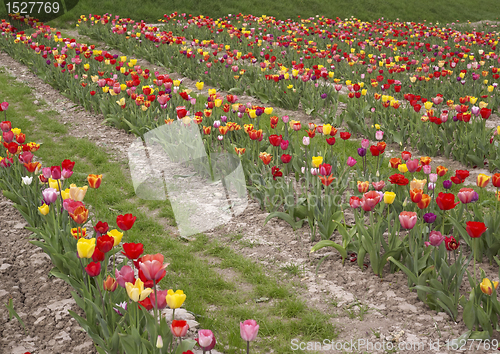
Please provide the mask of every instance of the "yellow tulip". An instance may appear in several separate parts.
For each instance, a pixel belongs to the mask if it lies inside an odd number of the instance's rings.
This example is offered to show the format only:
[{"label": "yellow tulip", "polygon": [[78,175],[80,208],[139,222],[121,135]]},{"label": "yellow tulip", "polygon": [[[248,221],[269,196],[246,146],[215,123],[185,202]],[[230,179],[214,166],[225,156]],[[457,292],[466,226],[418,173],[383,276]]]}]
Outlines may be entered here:
[{"label": "yellow tulip", "polygon": [[186,296],[183,292],[182,290],[178,290],[174,293],[172,289],[169,289],[166,296],[166,301],[168,306],[172,309],[176,309],[181,307],[184,302],[186,298]]},{"label": "yellow tulip", "polygon": [[273,113],[273,107],[267,107],[264,109],[264,113],[270,115]]},{"label": "yellow tulip", "polygon": [[402,173],[404,173],[408,171],[406,164],[399,164],[398,166],[398,170]]},{"label": "yellow tulip", "polygon": [[479,104],[479,108],[486,108],[488,105],[488,103],[483,101],[482,100]]},{"label": "yellow tulip", "polygon": [[102,90],[105,94],[106,93],[109,91],[109,87],[108,86],[104,86],[103,88],[102,86]]},{"label": "yellow tulip", "polygon": [[96,244],[96,239],[94,238],[90,239],[80,238],[77,243],[77,250],[79,258],[91,258],[94,252]]},{"label": "yellow tulip", "polygon": [[249,110],[249,114],[250,118],[255,118],[257,117],[256,112],[256,110]]},{"label": "yellow tulip", "polygon": [[43,206],[38,207],[38,209],[42,215],[46,215],[48,214],[50,210],[48,205],[46,204],[41,205]]},{"label": "yellow tulip", "polygon": [[322,165],[323,160],[323,157],[319,156],[313,156],[312,159],[312,165],[316,168],[318,168],[321,163]]},{"label": "yellow tulip", "polygon": [[330,124],[326,124],[324,125],[323,126],[323,135],[329,135],[331,133],[332,127]]},{"label": "yellow tulip", "polygon": [[63,200],[70,198],[70,189],[68,188],[66,189],[61,191],[61,195]]},{"label": "yellow tulip", "polygon": [[75,184],[71,184],[70,186],[70,190],[69,195],[70,193],[70,198],[74,200],[75,201],[83,201],[84,198],[87,190],[88,188],[88,186],[81,187],[77,187]]},{"label": "yellow tulip", "polygon": [[125,91],[127,89],[127,85],[125,84],[121,84],[120,87],[121,91]]},{"label": "yellow tulip", "polygon": [[209,89],[208,92],[209,96],[217,94],[216,93],[216,89]]},{"label": "yellow tulip", "polygon": [[181,80],[173,80],[173,82],[174,86],[179,87],[181,82],[179,81]]},{"label": "yellow tulip", "polygon": [[378,124],[375,124],[375,128],[378,130],[382,129],[380,128],[382,127]]},{"label": "yellow tulip", "polygon": [[487,91],[489,92],[493,92],[494,88],[494,86],[490,85],[489,87],[488,85]]},{"label": "yellow tulip", "polygon": [[125,283],[127,293],[130,299],[135,302],[142,301],[150,295],[153,290],[154,289],[148,288],[144,289],[144,283],[140,280],[142,279],[137,278],[135,282],[135,284],[128,282]]},{"label": "yellow tulip", "polygon": [[116,101],[117,104],[121,106],[124,106],[126,103],[125,99],[123,96],[120,100]]},{"label": "yellow tulip", "polygon": [[204,86],[204,82],[197,82],[195,85],[197,89],[201,91],[202,90]]},{"label": "yellow tulip", "polygon": [[216,99],[214,100],[214,104],[216,107],[220,107],[222,104],[222,100],[220,99]]},{"label": "yellow tulip", "polygon": [[500,135],[500,126],[497,126],[497,134]]},{"label": "yellow tulip", "polygon": [[127,57],[125,56],[120,56],[121,63],[122,62],[126,62],[127,61]]},{"label": "yellow tulip", "polygon": [[478,98],[476,97],[472,97],[474,96],[470,97],[470,100],[471,104],[475,104],[477,102]]},{"label": "yellow tulip", "polygon": [[394,201],[396,196],[397,195],[393,192],[386,191],[384,194],[384,203],[387,204],[392,204]]},{"label": "yellow tulip", "polygon": [[107,235],[113,237],[114,239],[114,246],[116,246],[120,243],[123,236],[123,233],[117,230],[118,229],[115,229],[108,231]]},{"label": "yellow tulip", "polygon": [[21,133],[21,129],[17,128],[12,128],[11,130],[14,134],[15,135],[17,136],[18,135]]},{"label": "yellow tulip", "polygon": [[484,278],[482,282],[480,283],[480,287],[482,292],[487,295],[491,295],[493,291],[493,287],[496,289],[498,286],[499,282],[495,281],[491,282],[488,278]]},{"label": "yellow tulip", "polygon": [[58,191],[59,191],[59,185],[58,181],[51,178],[49,178],[49,187],[54,189]]},{"label": "yellow tulip", "polygon": [[430,101],[426,101],[424,104],[424,106],[426,110],[430,110],[432,108],[433,104],[434,103]]}]

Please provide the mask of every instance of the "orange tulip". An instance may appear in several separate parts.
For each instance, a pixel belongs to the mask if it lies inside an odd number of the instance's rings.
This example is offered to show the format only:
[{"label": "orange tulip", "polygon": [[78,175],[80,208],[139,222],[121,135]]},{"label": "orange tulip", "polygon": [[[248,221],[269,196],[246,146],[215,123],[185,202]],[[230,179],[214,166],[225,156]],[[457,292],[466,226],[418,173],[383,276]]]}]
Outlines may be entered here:
[{"label": "orange tulip", "polygon": [[69,213],[69,214],[74,221],[79,224],[84,224],[87,220],[89,211],[83,206],[78,206],[74,211],[73,213]]},{"label": "orange tulip", "polygon": [[240,156],[244,154],[246,150],[245,148],[239,148],[235,147],[235,151],[237,155],[241,155]]},{"label": "orange tulip", "polygon": [[412,202],[417,203],[418,203],[421,201],[423,194],[423,190],[421,189],[415,189],[417,188],[410,190],[410,195]]},{"label": "orange tulip", "polygon": [[209,135],[211,132],[212,127],[210,125],[209,127],[203,126],[203,131],[205,135]]},{"label": "orange tulip", "polygon": [[444,176],[448,171],[448,169],[443,166],[439,165],[441,166],[437,166],[436,171],[436,172],[438,175],[440,177]]},{"label": "orange tulip", "polygon": [[424,156],[426,157],[421,157],[420,160],[421,165],[429,165],[432,160],[429,156]]},{"label": "orange tulip", "polygon": [[225,134],[229,131],[229,127],[227,126],[219,126],[219,132],[223,135],[227,135]]},{"label": "orange tulip", "polygon": [[424,209],[428,207],[430,203],[431,199],[431,197],[430,196],[426,194],[422,194],[422,197],[420,201],[417,205],[419,209]]},{"label": "orange tulip", "polygon": [[96,189],[100,187],[102,180],[102,175],[89,174],[87,178],[88,182],[90,187]]},{"label": "orange tulip", "polygon": [[500,173],[495,173],[492,177],[492,183],[494,187],[499,188],[500,188]]},{"label": "orange tulip", "polygon": [[402,162],[401,158],[391,158],[389,162],[390,162],[391,168],[395,168],[394,169],[398,168],[398,167],[401,163]]},{"label": "orange tulip", "polygon": [[273,156],[265,152],[261,152],[259,156],[259,157],[265,165],[268,165],[271,161],[272,157]]},{"label": "orange tulip", "polygon": [[481,173],[477,177],[477,181],[476,179],[477,186],[483,188],[487,186],[491,178],[491,177]]}]

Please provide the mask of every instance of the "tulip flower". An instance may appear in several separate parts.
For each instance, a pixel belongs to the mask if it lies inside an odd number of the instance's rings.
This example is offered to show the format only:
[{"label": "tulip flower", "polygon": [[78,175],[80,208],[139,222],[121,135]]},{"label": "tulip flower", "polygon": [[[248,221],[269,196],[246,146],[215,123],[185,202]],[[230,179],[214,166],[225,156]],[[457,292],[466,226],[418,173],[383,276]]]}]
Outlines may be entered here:
[{"label": "tulip flower", "polygon": [[403,173],[408,172],[408,169],[406,164],[399,164],[397,167],[399,171],[399,172]]},{"label": "tulip flower", "polygon": [[496,281],[491,282],[488,278],[484,278],[480,284],[480,288],[483,293],[489,296],[492,295],[493,291],[493,288],[497,289],[500,282]]},{"label": "tulip flower", "polygon": [[387,204],[392,204],[394,201],[396,196],[397,195],[393,192],[386,191],[384,194],[384,203]]},{"label": "tulip flower", "polygon": [[340,138],[344,140],[348,140],[351,136],[351,133],[347,132],[341,132],[340,134]]},{"label": "tulip flower", "polygon": [[180,337],[184,337],[187,333],[189,326],[186,321],[177,320],[173,320],[170,326],[171,331],[174,336],[179,338]]},{"label": "tulip flower", "polygon": [[450,251],[458,249],[459,245],[460,247],[460,242],[457,241],[454,237],[450,235],[451,236],[445,237],[445,245],[447,250]]},{"label": "tulip flower", "polygon": [[84,198],[87,190],[88,188],[87,186],[81,187],[82,188],[76,186],[75,184],[71,184],[70,187],[70,198],[76,201],[83,201]]},{"label": "tulip flower", "polygon": [[85,268],[86,273],[91,277],[94,277],[100,274],[101,270],[101,263],[99,262],[90,262]]},{"label": "tulip flower", "polygon": [[321,180],[322,184],[328,187],[335,179],[332,175],[327,176],[329,177],[321,176],[319,176],[320,180]]},{"label": "tulip flower", "polygon": [[163,309],[167,306],[166,297],[168,293],[168,290],[157,290],[157,296],[158,298],[156,300],[155,295],[153,291],[150,295],[151,302],[156,308],[156,301],[157,303],[157,309]]},{"label": "tulip flower", "polygon": [[115,270],[115,275],[117,283],[122,287],[125,288],[125,283],[129,282],[130,283],[134,283],[135,281],[135,276],[133,268],[127,265],[124,265],[120,270],[116,269]]},{"label": "tulip flower", "polygon": [[126,256],[128,258],[134,260],[139,258],[140,256],[144,251],[143,244],[141,243],[123,243],[123,248],[125,252],[121,253]]},{"label": "tulip flower", "polygon": [[163,263],[156,259],[151,260],[147,260],[143,262],[139,262],[139,266],[144,275],[147,280],[152,280],[157,282],[164,277],[166,273],[165,269],[170,263]]},{"label": "tulip flower", "polygon": [[379,202],[381,198],[380,194],[378,192],[374,191],[370,191],[370,192],[365,193],[363,197],[370,208],[371,209],[373,209]]},{"label": "tulip flower", "polygon": [[483,188],[487,186],[491,178],[491,177],[486,175],[482,173],[478,175],[477,178],[476,182],[477,186]]},{"label": "tulip flower", "polygon": [[454,194],[450,193],[446,193],[440,192],[436,198],[436,202],[438,206],[441,210],[450,210],[454,208],[460,202],[455,202],[455,198]]},{"label": "tulip flower", "polygon": [[354,167],[352,166],[356,165],[357,162],[353,157],[349,156],[347,160],[347,165],[350,167]]},{"label": "tulip flower", "polygon": [[423,217],[425,222],[428,223],[432,223],[436,220],[437,216],[433,213],[425,213]]},{"label": "tulip flower", "polygon": [[360,202],[360,198],[356,196],[351,196],[349,201],[351,208],[356,209],[361,206]]},{"label": "tulip flower", "polygon": [[403,151],[401,154],[403,160],[406,161],[410,159],[411,157],[411,153],[407,151]]},{"label": "tulip flower", "polygon": [[322,164],[323,158],[324,157],[318,156],[313,156],[312,159],[312,165],[316,168],[317,168]]},{"label": "tulip flower", "polygon": [[399,166],[402,162],[400,158],[391,158],[389,161],[390,167],[395,169],[399,167]]},{"label": "tulip flower", "polygon": [[48,205],[44,203],[42,206],[38,207],[38,209],[41,214],[45,216],[46,215],[49,213],[50,209]]},{"label": "tulip flower", "polygon": [[475,191],[471,188],[461,188],[458,194],[457,195],[459,200],[464,204],[466,204],[472,202],[473,200],[474,195]]},{"label": "tulip flower", "polygon": [[125,287],[127,291],[127,293],[130,299],[135,302],[142,301],[150,295],[150,294],[153,290],[150,288],[144,288],[144,284],[140,279],[136,279],[135,283],[133,284],[129,282],[125,282]]},{"label": "tulip flower", "polygon": [[408,172],[412,173],[416,172],[419,166],[419,160],[417,159],[413,159],[415,160],[409,160],[406,162],[406,166],[408,170]]},{"label": "tulip flower", "polygon": [[369,147],[370,143],[368,139],[363,139],[361,142],[361,148],[365,149],[365,150]]},{"label": "tulip flower", "polygon": [[437,166],[436,171],[437,175],[440,177],[444,176],[447,173],[448,169],[443,166],[439,165],[441,166]]},{"label": "tulip flower", "polygon": [[116,290],[118,283],[114,278],[109,275],[108,275],[106,279],[106,280],[103,281],[103,289],[110,292],[114,292]]},{"label": "tulip flower", "polygon": [[442,242],[444,241],[445,237],[438,231],[431,231],[429,237],[429,241],[432,246],[439,247]]},{"label": "tulip flower", "polygon": [[380,191],[385,187],[385,183],[384,181],[380,181],[378,182],[372,182],[372,184],[375,189],[375,190]]},{"label": "tulip flower", "polygon": [[[163,341],[161,335],[158,335],[156,346],[156,347],[160,349],[163,348]],[[201,90],[201,89],[202,88],[198,89]]]},{"label": "tulip flower", "polygon": [[500,188],[500,173],[495,173],[492,177],[492,183],[494,187],[499,188]]},{"label": "tulip flower", "polygon": [[59,185],[58,180],[57,180],[50,178],[48,179],[49,185],[49,187],[55,189],[57,191],[59,191]]},{"label": "tulip flower", "polygon": [[59,180],[61,177],[61,167],[59,166],[53,166],[49,169],[51,169],[51,178],[55,180]]},{"label": "tulip flower", "polygon": [[389,177],[389,181],[393,184],[401,185],[403,186],[408,184],[409,182],[409,180],[402,175],[400,174],[394,174]]},{"label": "tulip flower", "polygon": [[[96,225],[94,227],[95,232],[100,236],[107,233],[109,229],[109,227],[107,223],[106,222],[98,221]],[[115,245],[114,245],[112,246],[117,246]],[[109,236],[111,236],[110,234]]]},{"label": "tulip flower", "polygon": [[90,188],[96,189],[100,187],[102,180],[102,175],[89,174],[87,177],[87,178]]},{"label": "tulip flower", "polygon": [[22,176],[22,181],[24,185],[31,185],[33,178],[33,177],[24,176],[23,178]]},{"label": "tulip flower", "polygon": [[72,228],[70,231],[72,236],[77,240],[83,237],[84,238],[85,238],[87,234],[86,233],[86,228],[76,227],[78,228]]},{"label": "tulip flower", "polygon": [[57,200],[57,192],[55,189],[51,188],[46,188],[42,193],[45,203],[49,205],[53,203]]},{"label": "tulip flower", "polygon": [[402,227],[406,229],[412,229],[415,225],[417,221],[417,213],[413,212],[410,212],[404,211],[400,213],[399,218]]},{"label": "tulip flower", "polygon": [[79,258],[91,258],[96,246],[96,239],[94,238],[90,239],[80,238],[77,243],[77,250]]},{"label": "tulip flower", "polygon": [[466,231],[471,238],[479,238],[487,229],[487,228],[483,222],[469,221],[467,222],[466,223]]},{"label": "tulip flower", "polygon": [[446,181],[443,181],[443,186],[445,189],[449,189],[451,188],[453,184],[452,181],[448,180],[444,180]]},{"label": "tulip flower", "polygon": [[[64,210],[68,211],[68,213],[74,213],[74,212],[79,206],[83,206],[85,205],[81,202],[76,202],[69,198],[67,198],[63,200],[63,206]],[[64,194],[64,191],[63,192]]]},{"label": "tulip flower", "polygon": [[422,209],[426,209],[429,205],[431,200],[431,197],[427,194],[422,194],[422,199],[417,203],[417,207],[422,210]]},{"label": "tulip flower", "polygon": [[186,298],[186,296],[183,292],[182,290],[178,290],[174,293],[173,289],[169,289],[166,296],[166,302],[170,309],[174,309],[174,310],[181,307],[184,302]]},{"label": "tulip flower", "polygon": [[72,212],[74,213],[69,213],[70,216],[76,223],[80,224],[84,224],[87,220],[89,211],[83,206],[79,206]]},{"label": "tulip flower", "polygon": [[133,226],[136,220],[136,217],[131,214],[126,214],[124,215],[118,215],[116,221],[117,225],[121,230],[125,231],[130,230]]},{"label": "tulip flower", "polygon": [[410,190],[415,189],[421,189],[423,190],[427,183],[427,179],[419,180],[415,178],[410,182]]},{"label": "tulip flower", "polygon": [[240,322],[240,334],[242,339],[247,342],[247,354],[248,352],[249,342],[254,341],[256,338],[258,334],[259,326],[256,322],[255,320],[245,320],[244,322]]},{"label": "tulip flower", "polygon": [[99,250],[104,253],[106,253],[110,251],[114,246],[114,238],[108,235],[104,234],[104,235],[97,238],[96,245]]},{"label": "tulip flower", "polygon": [[361,182],[363,181],[357,181],[357,186],[359,193],[366,193],[368,191],[369,187],[369,182],[367,181]]},{"label": "tulip flower", "polygon": [[215,337],[212,331],[208,330],[199,330],[198,333],[198,338],[195,339],[204,352],[206,352],[212,350],[215,346],[216,342]]}]

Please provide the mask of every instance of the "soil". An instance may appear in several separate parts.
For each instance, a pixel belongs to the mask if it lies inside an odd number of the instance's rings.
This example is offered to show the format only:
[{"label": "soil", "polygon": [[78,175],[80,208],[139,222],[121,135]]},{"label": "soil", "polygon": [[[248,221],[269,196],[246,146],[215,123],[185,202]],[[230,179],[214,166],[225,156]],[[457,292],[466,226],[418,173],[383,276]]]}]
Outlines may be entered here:
[{"label": "soil", "polygon": [[[260,210],[254,201],[250,201],[244,212],[205,234],[220,240],[240,253],[262,264],[269,269],[283,272],[284,277],[289,275],[283,268],[297,266],[300,271],[296,279],[305,288],[298,290],[309,306],[337,316],[332,322],[341,330],[338,341],[348,341],[362,339],[383,343],[420,342],[426,344],[421,353],[452,353],[445,348],[446,341],[457,337],[467,330],[460,318],[456,324],[445,313],[432,311],[408,288],[405,275],[400,272],[396,274],[386,274],[383,279],[374,276],[370,270],[363,271],[354,263],[347,262],[343,265],[337,252],[325,249],[310,254],[312,243],[307,225],[295,232],[281,220],[273,219],[263,226],[264,220],[268,214]],[[42,251],[28,242],[29,232],[24,230],[25,222],[5,199],[0,199],[0,281],[0,298],[4,304],[12,296],[14,307],[26,324],[30,336],[25,335],[22,328],[15,319],[7,323],[8,317],[6,311],[2,311],[1,326],[0,353],[22,353],[29,351],[36,353],[92,353],[92,341],[81,331],[66,309],[76,310],[76,306],[71,299],[70,290],[61,280],[46,277],[51,267],[50,261]],[[8,73],[33,88],[37,99],[47,102],[50,108],[59,112],[59,121],[71,124],[70,135],[88,139],[106,147],[118,161],[123,161],[126,169],[127,149],[136,140],[134,136],[111,127],[101,125],[104,117],[83,110],[30,72],[25,66],[15,61],[4,53],[0,53],[0,61]],[[480,265],[493,280],[498,280],[497,269],[486,264]],[[304,114],[290,111],[286,113],[292,119],[306,121],[310,118]],[[467,167],[443,158],[439,163],[459,169]],[[242,234],[241,243],[231,242],[226,235]],[[442,347],[433,351],[429,347],[429,341],[435,344],[438,339]],[[316,276],[315,269],[319,260],[327,255]],[[252,103],[256,100],[241,96],[240,102],[245,103],[246,98]],[[194,82],[185,79],[184,84],[194,86]],[[141,60],[140,65],[147,67],[147,63]],[[412,352],[406,349],[398,352]],[[473,350],[478,353],[488,351]],[[378,350],[365,350],[372,353]],[[348,214],[347,221],[352,221]]]}]

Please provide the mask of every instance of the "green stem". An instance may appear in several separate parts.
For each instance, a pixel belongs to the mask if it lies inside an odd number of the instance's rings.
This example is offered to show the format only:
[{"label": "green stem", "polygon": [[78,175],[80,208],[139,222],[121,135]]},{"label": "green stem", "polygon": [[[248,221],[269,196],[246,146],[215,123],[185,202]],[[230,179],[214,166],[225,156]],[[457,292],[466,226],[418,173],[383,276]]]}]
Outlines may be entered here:
[{"label": "green stem", "polygon": [[249,354],[250,342],[251,341],[247,341],[247,354]]}]

